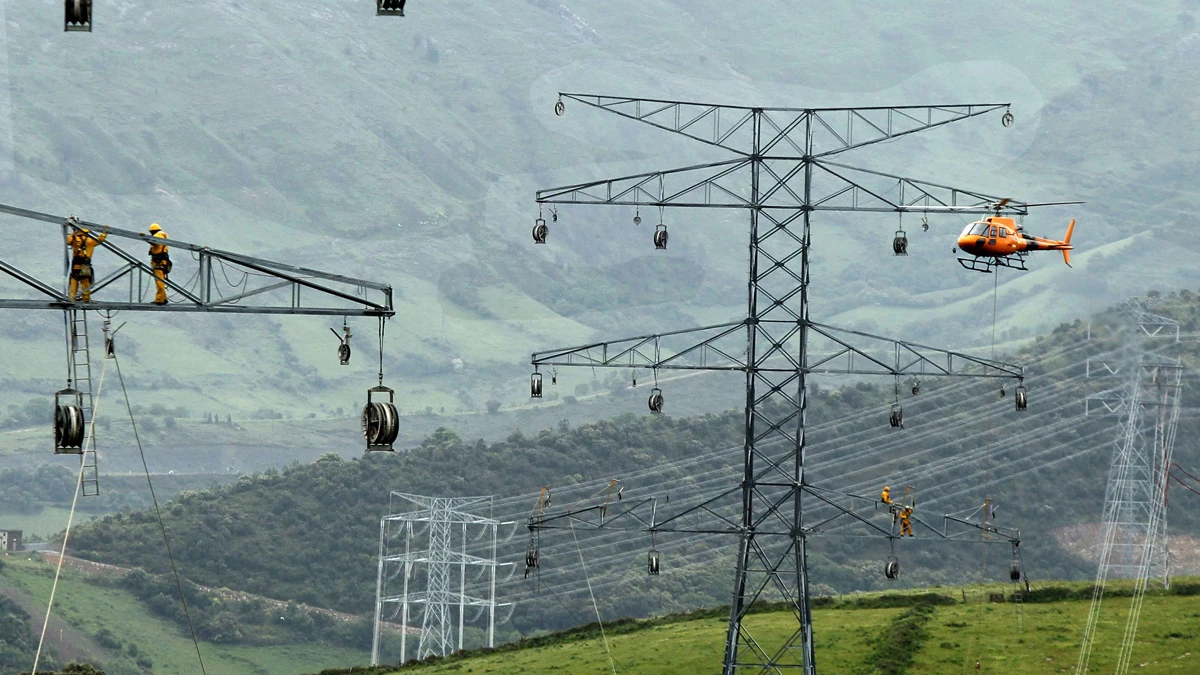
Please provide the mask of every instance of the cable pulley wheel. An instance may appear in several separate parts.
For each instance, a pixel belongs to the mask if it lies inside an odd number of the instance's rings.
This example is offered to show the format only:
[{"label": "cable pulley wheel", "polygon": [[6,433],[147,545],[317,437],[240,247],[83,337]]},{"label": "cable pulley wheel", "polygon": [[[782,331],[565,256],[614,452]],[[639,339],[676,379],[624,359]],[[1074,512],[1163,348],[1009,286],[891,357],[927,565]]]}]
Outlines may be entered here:
[{"label": "cable pulley wheel", "polygon": [[1015,121],[1014,115],[1010,111],[1006,111],[1003,115],[1001,119],[1003,127],[1008,128],[1012,127],[1014,125]]},{"label": "cable pulley wheel", "polygon": [[653,413],[662,413],[663,410],[664,398],[658,388],[654,388],[648,399],[648,408]]},{"label": "cable pulley wheel", "polygon": [[364,437],[369,447],[378,446],[390,446],[396,439],[398,435],[398,412],[393,404],[389,402],[370,402],[364,408],[362,414],[362,428]]},{"label": "cable pulley wheel", "polygon": [[55,436],[55,445],[58,448],[73,449],[82,448],[84,429],[83,411],[79,406],[67,404],[56,406],[54,422]]},{"label": "cable pulley wheel", "polygon": [[351,349],[348,343],[343,342],[338,349],[338,356],[340,365],[349,365],[351,354]]},{"label": "cable pulley wheel", "polygon": [[560,99],[554,104],[554,111],[556,116],[563,116],[565,113],[565,103]]},{"label": "cable pulley wheel", "polygon": [[899,575],[899,565],[897,560],[888,560],[885,564],[885,576],[889,579],[897,579]]},{"label": "cable pulley wheel", "polygon": [[543,218],[538,218],[532,231],[532,237],[536,245],[537,244],[545,244],[549,233],[549,229]]}]

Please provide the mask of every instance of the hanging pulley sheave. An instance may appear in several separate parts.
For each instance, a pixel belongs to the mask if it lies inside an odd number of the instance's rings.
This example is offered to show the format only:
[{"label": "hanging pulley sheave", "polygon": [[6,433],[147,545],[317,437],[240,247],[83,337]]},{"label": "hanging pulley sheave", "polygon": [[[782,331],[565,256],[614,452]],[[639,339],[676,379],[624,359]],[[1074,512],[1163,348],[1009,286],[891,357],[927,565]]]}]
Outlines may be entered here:
[{"label": "hanging pulley sheave", "polygon": [[54,427],[55,437],[55,454],[82,454],[86,427],[84,418],[82,392],[72,388],[68,388],[55,393]]},{"label": "hanging pulley sheave", "polygon": [[664,399],[661,391],[658,387],[654,387],[648,399],[648,407],[651,413],[661,414],[663,410]]},{"label": "hanging pulley sheave", "polygon": [[[381,385],[368,390],[368,400],[362,412],[361,421],[363,435],[367,443],[367,451],[394,451],[393,445],[398,435],[399,416],[398,411],[394,404],[394,390]],[[385,394],[388,400],[373,400],[377,397],[382,398]]]},{"label": "hanging pulley sheave", "polygon": [[898,560],[895,556],[890,556],[885,563],[885,578],[894,580],[898,578],[899,574],[899,565]]}]

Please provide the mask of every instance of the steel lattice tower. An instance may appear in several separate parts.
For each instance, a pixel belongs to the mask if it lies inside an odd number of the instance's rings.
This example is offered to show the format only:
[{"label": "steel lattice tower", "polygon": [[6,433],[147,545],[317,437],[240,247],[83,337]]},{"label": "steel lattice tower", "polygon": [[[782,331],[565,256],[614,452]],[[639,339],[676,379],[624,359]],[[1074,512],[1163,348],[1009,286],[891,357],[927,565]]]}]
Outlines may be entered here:
[{"label": "steel lattice tower", "polygon": [[[849,166],[832,160],[841,153],[992,112],[1007,111],[1008,104],[838,108],[766,108],[563,93],[555,112],[563,115],[566,99],[655,127],[733,154],[731,159],[538,191],[537,203],[740,209],[749,213],[749,264],[746,318],[725,324],[534,353],[534,395],[540,395],[539,365],[736,371],[745,373],[744,451],[741,475],[732,488],[665,516],[655,502],[639,515],[641,501],[613,516],[600,512],[602,526],[627,526],[653,532],[721,532],[737,537],[738,547],[723,672],[796,670],[815,675],[807,561],[807,538],[815,532],[804,519],[805,498],[867,523],[853,508],[835,504],[834,494],[811,485],[805,478],[807,377],[814,373],[891,376],[897,379],[919,376],[1024,377],[1018,366],[816,323],[809,319],[810,244],[813,215],[819,211],[892,213],[954,211],[962,213],[1025,215],[1026,204],[976,192]],[[796,618],[796,628],[783,640],[766,639],[746,614],[756,599],[774,597],[788,601]],[[552,528],[550,516],[531,520],[530,529]],[[539,219],[534,241],[545,241],[545,223]]]},{"label": "steel lattice tower", "polygon": [[[497,562],[496,557],[498,526],[507,523],[470,513],[469,509],[485,509],[491,513],[492,497],[444,498],[422,496],[393,492],[392,496],[416,506],[416,510],[387,515],[382,518],[372,654],[372,665],[379,665],[381,633],[385,622],[399,617],[401,636],[401,663],[408,661],[407,642],[414,606],[420,606],[420,630],[415,659],[433,655],[445,656],[464,647],[463,634],[467,608],[474,608],[481,614],[486,612],[487,647],[494,647],[495,610],[499,605],[495,599]],[[487,577],[487,595],[483,598],[468,595],[468,567]],[[487,558],[467,554],[468,539],[488,538]],[[402,575],[400,594],[388,595],[387,584]],[[403,536],[403,553],[391,553],[392,540]],[[424,591],[414,592],[410,583],[423,577]],[[393,604],[396,609],[385,619],[384,607]],[[454,549],[454,534],[460,535],[460,549]]]},{"label": "steel lattice tower", "polygon": [[1180,326],[1177,321],[1151,313],[1147,301],[1134,299],[1125,306],[1134,335],[1126,338],[1123,368],[1104,364],[1103,373],[1118,376],[1127,371],[1125,388],[1093,396],[1121,416],[1108,476],[1097,550],[1097,577],[1076,672],[1086,672],[1095,642],[1105,585],[1110,578],[1134,579],[1134,593],[1117,664],[1117,674],[1128,670],[1144,593],[1149,580],[1154,579],[1169,587],[1170,574],[1167,523],[1167,491],[1181,402],[1183,366],[1179,358],[1162,352],[1180,341]]}]

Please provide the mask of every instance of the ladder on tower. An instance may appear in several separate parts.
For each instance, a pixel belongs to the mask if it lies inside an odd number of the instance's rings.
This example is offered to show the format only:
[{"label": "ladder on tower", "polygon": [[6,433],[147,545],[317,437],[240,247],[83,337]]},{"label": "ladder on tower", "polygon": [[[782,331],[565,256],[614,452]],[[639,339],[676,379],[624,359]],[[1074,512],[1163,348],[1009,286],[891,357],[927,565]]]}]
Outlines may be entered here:
[{"label": "ladder on tower", "polygon": [[70,375],[73,381],[72,386],[81,393],[81,403],[86,431],[83,444],[81,488],[83,496],[99,496],[98,468],[94,428],[92,424],[93,410],[93,395],[91,378],[90,355],[86,315],[86,309],[69,309],[65,311],[69,338],[68,343]]}]

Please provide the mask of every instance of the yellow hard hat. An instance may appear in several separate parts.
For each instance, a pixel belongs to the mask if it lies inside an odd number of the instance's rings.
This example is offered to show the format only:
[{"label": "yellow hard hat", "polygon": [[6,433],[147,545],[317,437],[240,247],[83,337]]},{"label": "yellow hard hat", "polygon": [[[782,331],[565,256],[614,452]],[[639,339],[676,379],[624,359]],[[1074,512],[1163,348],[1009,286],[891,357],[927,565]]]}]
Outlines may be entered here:
[{"label": "yellow hard hat", "polygon": [[90,230],[86,228],[81,228],[80,232],[81,231],[83,233],[90,233]]},{"label": "yellow hard hat", "polygon": [[149,227],[149,231],[152,232],[156,232],[161,231],[161,227],[156,223],[152,223]]}]

